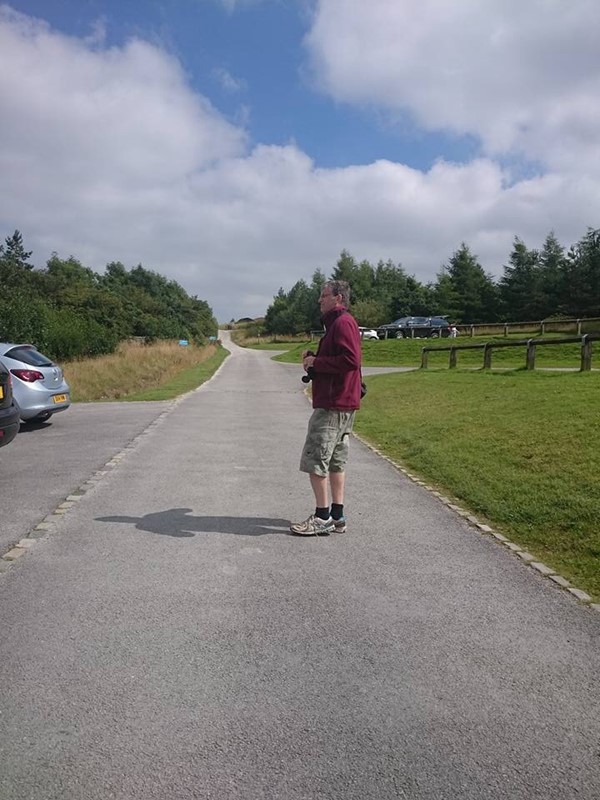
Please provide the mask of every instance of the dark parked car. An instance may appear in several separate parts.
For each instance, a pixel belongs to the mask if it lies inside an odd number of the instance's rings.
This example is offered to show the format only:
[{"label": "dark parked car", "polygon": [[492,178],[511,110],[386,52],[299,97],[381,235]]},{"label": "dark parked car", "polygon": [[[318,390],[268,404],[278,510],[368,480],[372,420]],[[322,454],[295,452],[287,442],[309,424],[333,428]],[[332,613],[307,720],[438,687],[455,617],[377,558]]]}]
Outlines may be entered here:
[{"label": "dark parked car", "polygon": [[430,317],[420,316],[410,316],[401,318],[393,322],[379,327],[377,331],[379,338],[433,338],[446,337],[450,336],[451,326],[447,319],[437,316]]},{"label": "dark parked car", "polygon": [[10,374],[4,366],[0,363],[0,447],[9,444],[15,437],[19,430],[20,422],[19,412],[12,400],[12,384]]}]

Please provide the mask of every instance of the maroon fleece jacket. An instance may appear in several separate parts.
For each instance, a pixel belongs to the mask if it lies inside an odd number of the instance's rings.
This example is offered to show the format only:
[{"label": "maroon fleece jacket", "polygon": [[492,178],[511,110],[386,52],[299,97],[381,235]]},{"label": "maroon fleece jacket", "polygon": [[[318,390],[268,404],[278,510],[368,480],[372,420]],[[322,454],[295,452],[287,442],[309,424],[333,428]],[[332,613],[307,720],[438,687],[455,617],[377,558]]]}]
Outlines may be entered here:
[{"label": "maroon fleece jacket", "polygon": [[312,408],[322,408],[341,411],[359,410],[361,393],[361,346],[359,329],[353,316],[343,308],[335,308],[322,317],[326,332],[320,342],[313,365],[314,373],[312,384]]}]

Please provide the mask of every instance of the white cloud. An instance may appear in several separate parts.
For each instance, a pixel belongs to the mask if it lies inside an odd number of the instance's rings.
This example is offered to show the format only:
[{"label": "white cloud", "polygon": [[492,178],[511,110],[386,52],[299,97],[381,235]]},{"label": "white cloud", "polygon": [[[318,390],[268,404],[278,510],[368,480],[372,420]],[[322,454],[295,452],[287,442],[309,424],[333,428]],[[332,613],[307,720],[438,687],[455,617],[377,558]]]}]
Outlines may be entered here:
[{"label": "white cloud", "polygon": [[215,67],[212,72],[215,78],[224,90],[232,93],[241,91],[246,88],[247,84],[244,80],[235,77],[226,69],[222,67]]},{"label": "white cloud", "polygon": [[[101,271],[110,260],[121,260],[129,267],[140,263],[178,281],[190,292],[208,301],[221,320],[263,313],[280,285],[288,288],[301,277],[309,278],[317,266],[329,273],[343,247],[359,259],[394,259],[423,281],[430,280],[463,240],[468,242],[486,269],[500,275],[515,234],[532,246],[539,246],[551,228],[566,245],[581,237],[588,225],[599,226],[600,184],[594,169],[580,168],[578,159],[559,161],[546,174],[517,182],[488,156],[463,165],[439,161],[427,173],[384,160],[369,165],[323,170],[298,148],[261,145],[249,151],[243,130],[228,123],[207,100],[192,92],[180,63],[158,47],[136,39],[120,48],[105,48],[56,33],[45,25],[5,10],[0,10],[0,106],[4,112],[0,129],[0,238],[20,229],[38,267],[54,252],[79,258],[85,265]],[[563,119],[564,135],[580,141],[583,123],[572,129]],[[581,112],[591,138],[595,123],[582,104]],[[384,5],[370,3],[375,16]]]},{"label": "white cloud", "polygon": [[597,170],[596,144],[600,130],[600,49],[596,38],[600,25],[600,4],[593,0],[394,0],[317,0],[312,29],[305,40],[312,60],[315,82],[339,101],[385,107],[391,112],[408,112],[425,128],[479,136],[487,154],[521,151],[529,158],[562,168],[591,157]]}]

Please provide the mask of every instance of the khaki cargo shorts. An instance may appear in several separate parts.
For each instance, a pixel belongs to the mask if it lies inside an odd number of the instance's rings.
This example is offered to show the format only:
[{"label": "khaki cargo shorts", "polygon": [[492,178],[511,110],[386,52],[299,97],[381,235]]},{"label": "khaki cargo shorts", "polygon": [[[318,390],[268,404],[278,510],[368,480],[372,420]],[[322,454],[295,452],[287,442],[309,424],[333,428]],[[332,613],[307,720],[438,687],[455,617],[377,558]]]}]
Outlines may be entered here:
[{"label": "khaki cargo shorts", "polygon": [[347,462],[349,446],[348,440],[352,429],[355,415],[354,411],[347,412],[322,409],[315,409],[310,417],[306,439],[300,461],[300,471],[315,474],[324,477],[330,472],[344,472]]}]

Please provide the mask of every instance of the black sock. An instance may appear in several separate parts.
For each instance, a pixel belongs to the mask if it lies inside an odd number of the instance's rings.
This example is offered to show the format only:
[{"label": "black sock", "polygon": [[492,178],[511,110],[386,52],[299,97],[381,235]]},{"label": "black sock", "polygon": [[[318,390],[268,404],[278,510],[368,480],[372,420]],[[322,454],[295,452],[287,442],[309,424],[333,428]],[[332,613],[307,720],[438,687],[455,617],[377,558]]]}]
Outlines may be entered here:
[{"label": "black sock", "polygon": [[323,520],[328,520],[330,515],[329,511],[328,506],[323,508],[317,507],[315,511],[315,516]]},{"label": "black sock", "polygon": [[343,516],[343,504],[332,503],[331,508],[331,515],[334,520],[340,520]]}]

